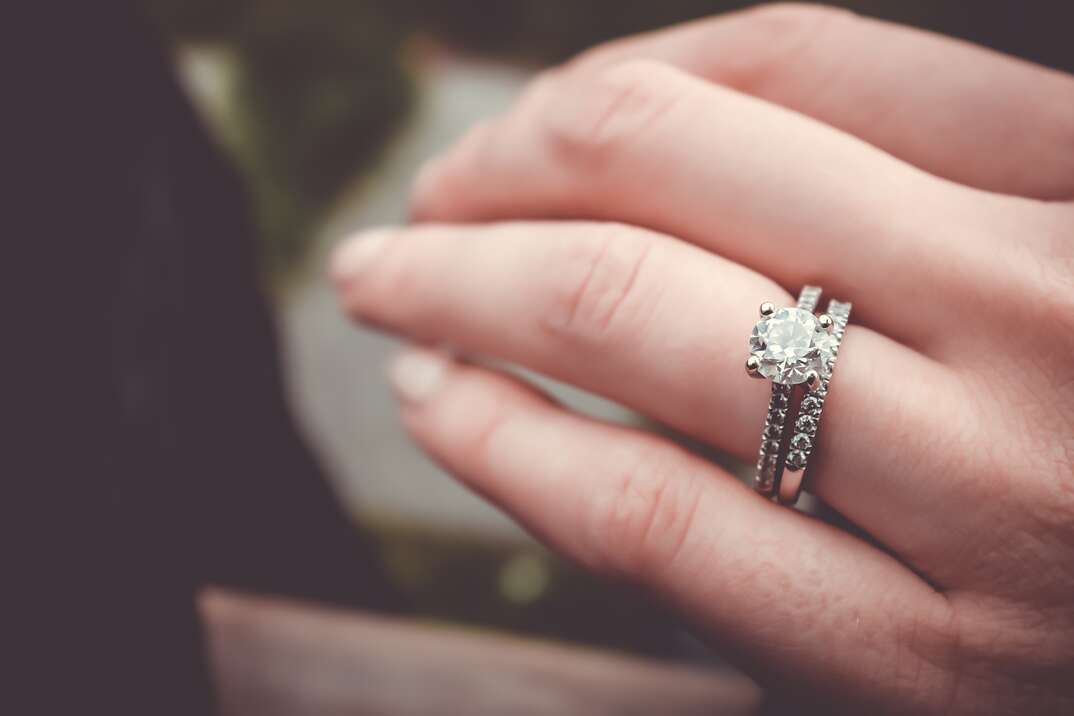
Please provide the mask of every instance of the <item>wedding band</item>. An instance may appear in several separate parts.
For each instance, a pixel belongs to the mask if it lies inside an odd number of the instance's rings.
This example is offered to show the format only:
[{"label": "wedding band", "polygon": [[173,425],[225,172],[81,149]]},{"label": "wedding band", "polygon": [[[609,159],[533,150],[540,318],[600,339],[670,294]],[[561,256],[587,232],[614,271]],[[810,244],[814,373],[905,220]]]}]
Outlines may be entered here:
[{"label": "wedding band", "polygon": [[[772,392],[763,430],[754,486],[759,493],[769,496],[775,495],[782,470],[781,459],[786,420],[793,392],[793,385],[788,382],[772,380]],[[805,286],[800,293],[797,308],[812,314],[815,310],[821,294],[821,288],[812,286]],[[754,356],[755,337],[751,334],[750,342],[751,354],[746,363],[747,372],[753,377],[762,378],[772,376],[762,374],[762,365],[761,356]],[[754,335],[765,321],[772,318],[777,309],[772,303],[763,302],[759,310],[761,320],[754,328]],[[756,367],[752,364],[756,359]]]},{"label": "wedding band", "polygon": [[[829,302],[828,312],[817,316],[815,312],[822,292],[818,286],[804,286],[796,307],[778,309],[768,301],[760,305],[760,318],[749,338],[750,354],[746,362],[747,373],[754,378],[766,378],[772,381],[772,392],[762,434],[754,486],[758,492],[787,505],[795,505],[801,492],[805,471],[814,447],[824,401],[828,394],[832,372],[850,315],[851,304],[834,300]],[[799,404],[794,403],[796,386],[805,384],[807,392]],[[788,446],[783,443],[788,431],[791,435]]]}]

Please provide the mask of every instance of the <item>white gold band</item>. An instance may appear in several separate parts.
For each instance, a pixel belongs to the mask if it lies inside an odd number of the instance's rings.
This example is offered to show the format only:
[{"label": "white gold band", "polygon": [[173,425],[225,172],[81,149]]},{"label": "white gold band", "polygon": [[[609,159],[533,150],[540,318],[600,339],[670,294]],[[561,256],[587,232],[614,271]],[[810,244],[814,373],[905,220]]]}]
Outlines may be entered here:
[{"label": "white gold band", "polygon": [[801,493],[809,458],[815,447],[823,406],[828,394],[830,382],[840,346],[848,324],[851,307],[850,303],[833,300],[829,301],[827,314],[833,318],[832,335],[834,340],[830,357],[818,388],[807,393],[799,405],[793,432],[778,485],[778,499],[783,504],[792,505],[796,503]]},{"label": "white gold band", "polygon": [[[761,304],[761,317],[750,338],[751,354],[746,364],[747,372],[754,377],[772,378],[772,391],[763,429],[754,483],[755,490],[763,495],[777,498],[782,504],[794,504],[800,495],[805,470],[813,450],[821,413],[841,341],[847,328],[851,304],[834,300],[829,302],[828,314],[814,316],[822,292],[819,287],[806,285],[801,291],[796,308],[778,310],[770,303]],[[800,404],[795,405],[795,386],[804,382],[808,389]],[[785,438],[789,431],[791,437],[786,445]],[[788,418],[793,418],[793,425],[788,425]]]}]

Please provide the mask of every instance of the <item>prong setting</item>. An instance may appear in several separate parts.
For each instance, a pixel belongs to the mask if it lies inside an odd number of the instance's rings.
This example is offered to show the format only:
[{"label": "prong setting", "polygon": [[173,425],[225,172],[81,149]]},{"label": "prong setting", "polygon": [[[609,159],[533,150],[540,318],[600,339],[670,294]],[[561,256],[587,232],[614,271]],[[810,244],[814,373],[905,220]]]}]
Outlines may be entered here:
[{"label": "prong setting", "polygon": [[[750,376],[772,380],[772,396],[762,432],[762,441],[754,482],[755,491],[784,505],[794,505],[802,489],[802,481],[809,457],[814,448],[821,410],[828,391],[828,382],[849,318],[851,304],[832,300],[827,312],[819,313],[817,307],[821,293],[819,286],[804,286],[796,307],[774,308],[767,302],[760,305],[761,319],[755,325],[749,339],[750,352],[745,366]],[[802,385],[808,390],[795,411],[790,403],[796,385]],[[788,411],[794,416],[793,425],[789,424]]]}]

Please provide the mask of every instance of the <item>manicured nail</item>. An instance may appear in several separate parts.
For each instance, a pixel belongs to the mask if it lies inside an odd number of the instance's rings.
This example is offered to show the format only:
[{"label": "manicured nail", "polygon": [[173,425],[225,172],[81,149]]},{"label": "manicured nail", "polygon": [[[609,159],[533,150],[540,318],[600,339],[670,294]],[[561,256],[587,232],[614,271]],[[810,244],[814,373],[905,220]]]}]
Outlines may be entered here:
[{"label": "manicured nail", "polygon": [[391,230],[385,229],[374,229],[362,233],[345,241],[341,246],[337,248],[331,259],[330,272],[332,280],[339,284],[343,284],[357,277],[371,265],[382,251],[391,234]]},{"label": "manicured nail", "polygon": [[393,359],[389,368],[390,381],[396,391],[403,400],[410,403],[419,403],[424,401],[436,392],[443,382],[449,367],[448,359],[443,355],[434,351],[422,349],[411,349],[400,354]]}]

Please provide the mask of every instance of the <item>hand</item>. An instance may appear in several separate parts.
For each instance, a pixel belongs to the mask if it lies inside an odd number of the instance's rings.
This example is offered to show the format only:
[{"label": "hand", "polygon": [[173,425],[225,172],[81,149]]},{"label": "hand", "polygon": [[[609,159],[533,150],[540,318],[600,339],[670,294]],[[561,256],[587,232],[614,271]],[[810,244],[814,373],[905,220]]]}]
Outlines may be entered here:
[{"label": "hand", "polygon": [[351,315],[421,342],[440,342],[517,363],[616,400],[748,461],[755,457],[769,388],[746,378],[742,366],[759,302],[792,305],[791,291],[810,281],[855,305],[826,407],[809,489],[872,538],[870,542],[763,499],[723,471],[661,438],[571,414],[519,380],[424,350],[404,355],[392,368],[406,426],[423,447],[473,489],[500,505],[550,545],[591,568],[640,581],[675,605],[766,687],[856,711],[1071,713],[1074,701],[1074,204],[1074,99],[1074,78],[944,38],[817,7],[770,6],[607,45],[537,79],[510,113],[481,125],[421,173],[414,194],[415,227],[375,232],[342,246],[332,270]]}]

